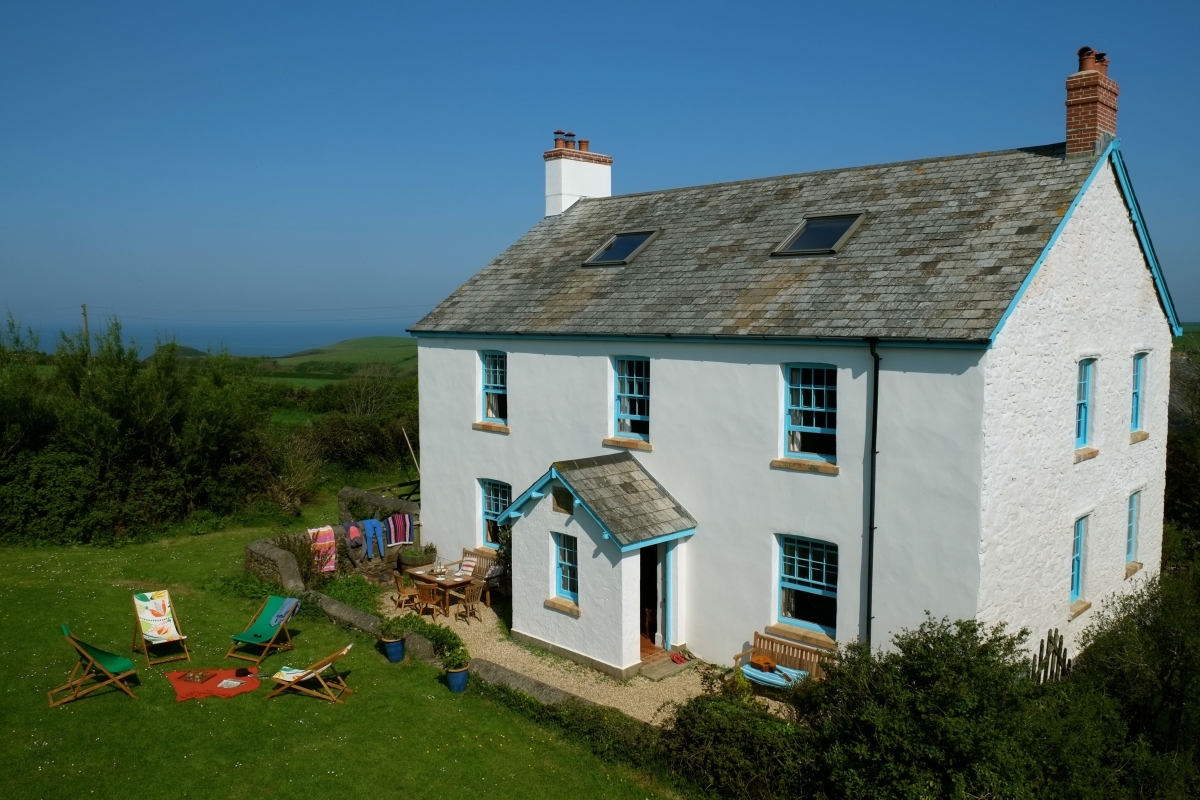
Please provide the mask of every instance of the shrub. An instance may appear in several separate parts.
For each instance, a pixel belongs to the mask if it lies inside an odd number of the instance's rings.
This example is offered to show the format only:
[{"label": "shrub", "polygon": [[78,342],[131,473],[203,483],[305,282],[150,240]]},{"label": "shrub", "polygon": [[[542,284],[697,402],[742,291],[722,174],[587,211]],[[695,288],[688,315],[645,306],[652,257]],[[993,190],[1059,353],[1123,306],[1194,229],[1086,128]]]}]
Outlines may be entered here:
[{"label": "shrub", "polygon": [[323,594],[369,614],[374,614],[378,613],[377,604],[379,596],[384,592],[384,588],[367,580],[363,576],[355,574],[330,581],[320,589]]},{"label": "shrub", "polygon": [[389,629],[393,636],[411,631],[421,636],[430,642],[437,657],[442,660],[451,651],[461,648],[465,649],[465,645],[461,639],[453,630],[430,622],[414,614],[407,614],[389,620]]},{"label": "shrub", "polygon": [[273,541],[276,546],[292,554],[296,559],[301,578],[306,588],[313,590],[320,589],[329,578],[329,573],[321,572],[321,566],[315,562],[315,556],[310,536],[307,532],[296,532],[278,535]]},{"label": "shrub", "polygon": [[466,646],[459,646],[447,651],[442,657],[442,667],[447,670],[459,670],[467,668],[471,660]]}]

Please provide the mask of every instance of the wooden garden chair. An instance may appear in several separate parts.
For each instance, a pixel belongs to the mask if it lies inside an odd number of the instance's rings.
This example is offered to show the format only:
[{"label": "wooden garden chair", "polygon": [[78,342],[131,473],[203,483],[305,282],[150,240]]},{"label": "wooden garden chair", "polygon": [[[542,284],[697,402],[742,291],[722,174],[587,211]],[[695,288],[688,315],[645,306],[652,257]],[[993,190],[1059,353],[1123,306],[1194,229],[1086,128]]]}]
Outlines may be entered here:
[{"label": "wooden garden chair", "polygon": [[406,585],[406,579],[403,573],[395,569],[393,572],[396,588],[395,604],[397,609],[402,610],[406,608],[411,608],[416,609],[418,605],[417,599],[418,595],[418,591],[416,588]]},{"label": "wooden garden chair", "polygon": [[432,619],[436,620],[439,614],[446,616],[446,611],[443,606],[443,596],[440,587],[430,583],[418,582],[416,589],[417,593],[417,612],[420,616],[427,610],[431,611]]},{"label": "wooden garden chair", "polygon": [[[122,681],[126,678],[137,675],[133,663],[130,659],[93,647],[75,637],[65,624],[61,629],[68,642],[77,652],[79,659],[72,671],[67,683],[48,692],[49,706],[54,707],[82,697],[105,686],[114,685],[131,697],[137,697]],[[94,682],[90,686],[86,685],[89,681]],[[55,699],[60,693],[65,695]]]},{"label": "wooden garden chair", "polygon": [[351,644],[305,669],[297,669],[286,666],[270,677],[277,686],[267,695],[268,699],[289,690],[295,691],[335,703],[343,703],[342,695],[353,693],[345,683],[343,675],[337,672],[335,662],[345,656],[352,648]]},{"label": "wooden garden chair", "polygon": [[[269,596],[252,619],[244,632],[230,636],[233,642],[225,658],[235,658],[253,662],[257,666],[273,650],[289,650],[293,648],[287,623],[299,607],[299,601],[293,598],[284,598],[276,596]],[[262,651],[256,656],[236,652],[237,647],[261,647]],[[282,633],[285,641],[277,641]]]},{"label": "wooden garden chair", "polygon": [[[187,648],[186,636],[181,633],[178,620],[168,590],[134,594],[132,598],[135,616],[135,624],[132,648],[134,652],[141,651],[146,657],[148,666],[186,659],[190,661],[190,654]],[[182,653],[177,653],[156,659],[151,655],[150,647],[178,643],[182,648]]]},{"label": "wooden garden chair", "polygon": [[450,596],[459,600],[455,612],[455,618],[462,617],[468,625],[471,616],[482,622],[478,609],[482,593],[487,586],[481,581],[476,581],[464,587],[464,592],[451,591]]},{"label": "wooden garden chair", "polygon": [[448,570],[456,567],[461,569],[465,572],[470,571],[472,577],[484,581],[485,585],[484,592],[487,607],[491,608],[491,594],[493,590],[501,590],[499,577],[503,570],[497,565],[495,551],[490,548],[483,548],[476,550],[464,548],[463,558],[446,566]]}]

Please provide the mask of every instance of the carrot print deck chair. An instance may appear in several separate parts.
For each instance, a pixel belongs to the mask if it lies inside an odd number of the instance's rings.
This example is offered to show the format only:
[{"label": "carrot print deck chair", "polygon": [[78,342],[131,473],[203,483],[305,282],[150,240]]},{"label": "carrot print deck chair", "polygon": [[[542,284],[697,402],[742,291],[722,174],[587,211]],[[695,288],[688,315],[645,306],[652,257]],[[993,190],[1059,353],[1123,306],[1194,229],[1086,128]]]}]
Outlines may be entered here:
[{"label": "carrot print deck chair", "polygon": [[[286,622],[294,615],[299,606],[299,599],[268,596],[243,633],[231,635],[233,643],[225,658],[236,658],[250,661],[258,665],[273,650],[289,650],[293,648]],[[241,646],[262,648],[261,652],[254,656],[234,651]],[[277,641],[282,633],[284,641]]]},{"label": "carrot print deck chair", "polygon": [[352,644],[304,669],[296,669],[285,666],[270,678],[277,686],[267,697],[274,697],[290,689],[331,702],[343,703],[342,695],[352,693],[345,683],[343,675],[337,672],[335,663],[349,652]]},{"label": "carrot print deck chair", "polygon": [[[66,625],[62,625],[62,631],[69,644],[77,651],[79,659],[70,675],[67,683],[48,692],[49,706],[53,707],[78,699],[98,689],[108,685],[115,685],[131,697],[137,697],[122,681],[126,678],[137,675],[133,663],[130,659],[91,646],[74,637]],[[90,681],[94,682],[89,686],[84,686]],[[56,699],[55,695],[66,694]]]},{"label": "carrot print deck chair", "polygon": [[[135,621],[133,650],[143,652],[149,666],[185,659],[190,660],[190,655],[186,643],[186,638],[179,629],[178,622],[168,590],[133,594]],[[184,652],[154,659],[150,650],[152,646],[178,643]]]}]

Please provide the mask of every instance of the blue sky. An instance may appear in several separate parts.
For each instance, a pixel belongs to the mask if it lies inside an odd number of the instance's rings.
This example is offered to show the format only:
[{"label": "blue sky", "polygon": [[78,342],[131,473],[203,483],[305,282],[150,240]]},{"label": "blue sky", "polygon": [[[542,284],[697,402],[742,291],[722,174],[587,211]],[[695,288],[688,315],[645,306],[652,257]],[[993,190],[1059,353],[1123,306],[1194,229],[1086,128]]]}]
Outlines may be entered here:
[{"label": "blue sky", "polygon": [[0,307],[43,329],[76,324],[78,304],[88,302],[94,316],[117,312],[144,337],[177,331],[185,342],[205,325],[235,340],[267,322],[326,341],[350,335],[399,333],[542,216],[544,151],[555,128],[571,129],[614,158],[613,189],[619,193],[1062,141],[1066,79],[1083,44],[1109,53],[1121,91],[1118,127],[1132,175],[1181,317],[1200,321],[1200,145],[1199,4],[1061,4],[547,3],[532,4],[0,2]]}]

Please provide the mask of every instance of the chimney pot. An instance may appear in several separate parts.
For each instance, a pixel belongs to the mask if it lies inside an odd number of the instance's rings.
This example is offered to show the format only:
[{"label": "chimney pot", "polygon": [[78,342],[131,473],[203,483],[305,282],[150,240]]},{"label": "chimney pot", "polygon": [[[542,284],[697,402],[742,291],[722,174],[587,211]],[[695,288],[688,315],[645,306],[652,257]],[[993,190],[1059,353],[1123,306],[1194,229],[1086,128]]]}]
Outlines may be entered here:
[{"label": "chimney pot", "polygon": [[575,150],[576,141],[569,139],[566,142],[566,148],[569,150]]},{"label": "chimney pot", "polygon": [[578,143],[578,147],[579,151],[584,152],[589,152],[590,143],[589,140],[584,139],[580,139]]},{"label": "chimney pot", "polygon": [[1092,157],[1100,154],[1116,136],[1118,84],[1106,75],[1109,61],[1105,53],[1098,53],[1089,47],[1083,47],[1077,53],[1079,60],[1079,71],[1069,76],[1066,82],[1067,96],[1066,154],[1068,158],[1077,157]]},{"label": "chimney pot", "polygon": [[554,149],[565,149],[565,139],[561,136],[556,136],[554,140]]},{"label": "chimney pot", "polygon": [[1086,46],[1079,49],[1077,54],[1079,59],[1079,72],[1092,71],[1096,69],[1096,52],[1091,48]]}]

